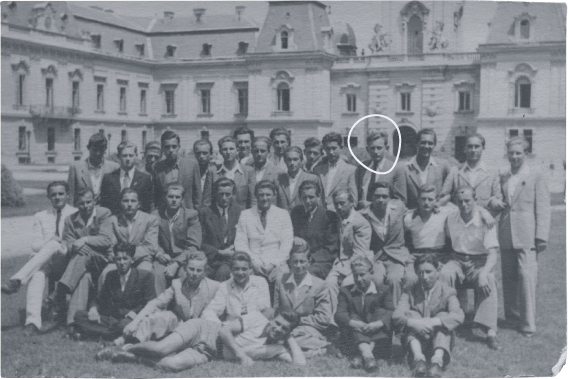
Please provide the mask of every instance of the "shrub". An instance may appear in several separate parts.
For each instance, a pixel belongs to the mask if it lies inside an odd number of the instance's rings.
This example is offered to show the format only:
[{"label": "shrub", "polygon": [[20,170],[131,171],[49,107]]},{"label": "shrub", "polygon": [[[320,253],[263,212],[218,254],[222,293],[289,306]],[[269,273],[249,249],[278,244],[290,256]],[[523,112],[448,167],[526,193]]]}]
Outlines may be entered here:
[{"label": "shrub", "polygon": [[23,207],[25,204],[22,187],[14,178],[10,170],[3,165],[1,167],[1,206],[12,207]]}]

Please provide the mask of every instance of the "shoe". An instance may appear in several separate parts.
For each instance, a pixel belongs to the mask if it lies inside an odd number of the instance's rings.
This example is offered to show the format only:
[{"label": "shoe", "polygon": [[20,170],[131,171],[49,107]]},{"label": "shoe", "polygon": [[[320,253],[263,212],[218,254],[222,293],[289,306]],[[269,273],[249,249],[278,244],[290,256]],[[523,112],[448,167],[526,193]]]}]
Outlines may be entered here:
[{"label": "shoe", "polygon": [[441,378],[442,376],[442,367],[437,363],[432,363],[427,373],[427,377],[430,378]]},{"label": "shoe", "polygon": [[487,336],[486,341],[487,344],[490,349],[493,350],[497,351],[501,349],[496,336]]},{"label": "shoe", "polygon": [[413,371],[413,376],[417,378],[421,378],[426,377],[427,373],[427,366],[425,361],[424,360],[420,360],[415,363],[414,373]]},{"label": "shoe", "polygon": [[61,323],[56,321],[47,321],[42,323],[42,327],[40,329],[40,334],[46,334],[54,331],[60,328],[61,327]]},{"label": "shoe", "polygon": [[83,335],[81,334],[82,333],[76,332],[72,334],[71,337],[74,341],[79,341],[83,340]]},{"label": "shoe", "polygon": [[18,280],[10,279],[7,283],[2,285],[1,288],[1,292],[9,295],[18,292],[21,286],[21,282]]},{"label": "shoe", "polygon": [[526,338],[530,338],[534,336],[534,332],[530,332],[522,331],[520,332],[522,336]]},{"label": "shoe", "polygon": [[121,350],[116,350],[114,354],[112,356],[111,361],[114,363],[134,363],[138,362],[138,357],[132,353],[127,351]]},{"label": "shoe", "polygon": [[95,357],[97,361],[109,360],[110,361],[115,353],[116,353],[116,348],[112,347],[106,347],[98,352]]},{"label": "shoe", "polygon": [[37,335],[40,334],[40,330],[38,329],[36,325],[32,324],[26,324],[24,328],[24,335],[28,337],[33,335]]},{"label": "shoe", "polygon": [[66,334],[70,336],[73,336],[77,331],[74,325],[68,325],[66,329]]},{"label": "shoe", "polygon": [[364,368],[367,372],[371,373],[376,372],[380,369],[379,368],[374,357],[366,357],[368,358],[364,358]]},{"label": "shoe", "polygon": [[354,369],[361,369],[363,365],[362,357],[360,356],[356,356],[350,360],[350,367]]}]

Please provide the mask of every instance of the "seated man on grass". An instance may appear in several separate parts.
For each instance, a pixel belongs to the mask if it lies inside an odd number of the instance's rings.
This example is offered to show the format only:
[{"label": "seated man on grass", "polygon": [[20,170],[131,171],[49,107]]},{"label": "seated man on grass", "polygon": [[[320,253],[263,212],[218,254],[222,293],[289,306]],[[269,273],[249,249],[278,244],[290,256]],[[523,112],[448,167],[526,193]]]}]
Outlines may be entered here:
[{"label": "seated man on grass", "polygon": [[124,350],[116,353],[112,358],[112,362],[142,362],[168,371],[179,371],[189,369],[200,364],[206,363],[216,357],[218,337],[223,344],[223,353],[222,358],[228,360],[237,360],[243,365],[249,366],[256,360],[267,360],[274,359],[301,365],[306,363],[305,358],[299,346],[290,333],[297,325],[299,318],[294,312],[286,310],[280,313],[270,322],[262,314],[256,311],[235,318],[222,324],[202,319],[192,319],[177,327],[172,333],[162,340],[145,342],[133,345],[125,345]]},{"label": "seated man on grass", "polygon": [[355,283],[341,288],[335,320],[341,331],[341,341],[346,341],[345,345],[348,355],[352,357],[350,365],[354,368],[363,368],[369,372],[377,372],[379,368],[376,362],[377,357],[389,358],[392,339],[391,320],[393,309],[392,291],[385,285],[376,285],[373,280],[373,264],[367,257],[357,256],[351,260],[350,266]]},{"label": "seated man on grass", "polygon": [[[393,316],[394,327],[404,332],[402,345],[411,352],[414,363],[413,377],[441,377],[443,368],[449,363],[452,346],[453,330],[464,322],[464,313],[459,304],[456,294],[456,290],[445,283],[439,280],[441,264],[437,253],[427,253],[418,257],[414,263],[415,270],[420,280],[402,294]],[[426,359],[430,359],[430,365],[428,370]]]},{"label": "seated man on grass", "polygon": [[155,298],[154,278],[152,272],[132,267],[136,249],[135,245],[117,244],[114,249],[114,258],[117,269],[109,272],[97,297],[91,304],[89,312],[83,311],[77,311],[74,318],[75,338],[77,340],[83,337],[102,337],[106,339],[115,339],[121,336],[125,327],[130,323],[149,301]]}]

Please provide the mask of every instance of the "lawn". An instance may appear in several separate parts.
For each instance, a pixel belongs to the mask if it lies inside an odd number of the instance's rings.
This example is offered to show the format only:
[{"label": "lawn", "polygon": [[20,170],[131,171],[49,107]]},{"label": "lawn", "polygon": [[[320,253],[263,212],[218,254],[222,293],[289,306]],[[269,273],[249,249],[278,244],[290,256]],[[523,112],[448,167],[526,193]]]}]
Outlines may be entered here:
[{"label": "lawn", "polygon": [[[251,367],[245,368],[233,363],[216,361],[181,373],[164,373],[148,367],[131,364],[96,363],[94,356],[99,347],[97,342],[76,342],[65,339],[62,331],[47,335],[24,338],[21,327],[21,316],[25,303],[25,290],[15,295],[8,297],[2,294],[2,356],[1,377],[8,377],[232,377],[289,376],[368,376],[365,372],[350,369],[347,360],[328,357],[310,359],[306,367],[300,368],[276,362],[256,363]],[[452,363],[444,375],[450,377],[550,376],[550,371],[558,359],[560,351],[566,344],[566,254],[565,233],[566,229],[565,212],[556,211],[553,215],[549,249],[539,257],[539,283],[537,297],[537,313],[538,331],[533,338],[524,338],[513,330],[500,328],[498,334],[503,350],[499,352],[491,351],[479,341],[470,341],[459,335],[452,356]],[[380,361],[380,377],[406,377],[411,374],[404,364],[400,346],[394,346],[395,356],[390,362]],[[26,259],[22,257],[2,261],[2,278],[8,278]],[[499,314],[502,318],[502,288],[499,286],[500,304]],[[500,268],[496,270],[500,282]]]}]

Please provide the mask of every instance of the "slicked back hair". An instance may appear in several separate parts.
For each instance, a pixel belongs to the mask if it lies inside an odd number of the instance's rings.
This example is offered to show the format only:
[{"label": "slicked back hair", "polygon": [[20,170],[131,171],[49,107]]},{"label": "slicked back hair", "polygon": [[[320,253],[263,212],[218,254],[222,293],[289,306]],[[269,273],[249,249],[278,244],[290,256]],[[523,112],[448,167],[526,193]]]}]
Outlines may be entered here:
[{"label": "slicked back hair", "polygon": [[289,145],[291,145],[291,135],[289,131],[286,128],[282,127],[278,127],[273,129],[272,129],[270,133],[270,139],[273,141],[276,135],[285,135]]},{"label": "slicked back hair", "polygon": [[69,190],[70,190],[68,182],[64,181],[54,181],[50,183],[49,183],[46,190],[48,196],[49,196],[51,188],[54,187],[59,186],[63,186],[65,190],[66,194],[69,194]]},{"label": "slicked back hair", "polygon": [[178,134],[173,131],[169,130],[166,130],[161,136],[161,145],[166,141],[170,140],[175,138],[177,141],[179,147],[180,145],[180,138]]}]

